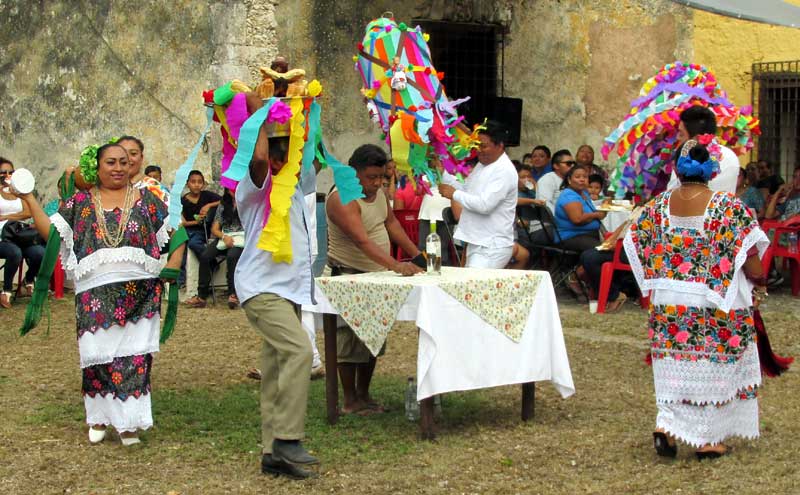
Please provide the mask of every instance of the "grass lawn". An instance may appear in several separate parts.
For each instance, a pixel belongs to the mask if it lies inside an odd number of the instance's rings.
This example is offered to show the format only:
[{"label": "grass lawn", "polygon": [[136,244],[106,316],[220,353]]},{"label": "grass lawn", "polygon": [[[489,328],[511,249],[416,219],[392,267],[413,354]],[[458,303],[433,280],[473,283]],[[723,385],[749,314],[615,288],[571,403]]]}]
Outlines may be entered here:
[{"label": "grass lawn", "polygon": [[[390,336],[386,357],[380,359],[373,388],[375,397],[390,408],[389,413],[364,417],[344,416],[334,428],[325,423],[324,381],[311,382],[306,445],[323,460],[319,480],[293,482],[260,475],[260,428],[258,383],[244,377],[247,369],[257,363],[260,342],[241,311],[222,306],[181,311],[176,333],[155,358],[153,376],[154,429],[142,435],[142,445],[125,450],[114,435],[99,446],[88,445],[80,385],[72,300],[53,301],[50,336],[41,328],[22,339],[15,334],[24,313],[24,300],[0,314],[0,494],[60,493],[212,494],[221,493],[456,493],[726,493],[797,493],[800,477],[796,464],[800,406],[797,369],[777,379],[768,379],[760,392],[761,438],[755,441],[732,440],[733,454],[720,460],[698,463],[690,448],[680,447],[677,461],[663,460],[654,454],[651,437],[655,414],[651,370],[644,364],[646,312],[629,303],[619,315],[590,315],[586,308],[563,298],[560,310],[577,395],[563,400],[549,383],[538,384],[534,421],[521,423],[519,385],[445,395],[436,443],[419,441],[416,426],[404,419],[403,402],[406,379],[416,371],[416,333],[410,324],[398,324]],[[791,299],[787,288],[771,297],[763,313],[774,348],[781,354],[800,355],[800,345],[794,336],[800,326],[800,299]]]}]

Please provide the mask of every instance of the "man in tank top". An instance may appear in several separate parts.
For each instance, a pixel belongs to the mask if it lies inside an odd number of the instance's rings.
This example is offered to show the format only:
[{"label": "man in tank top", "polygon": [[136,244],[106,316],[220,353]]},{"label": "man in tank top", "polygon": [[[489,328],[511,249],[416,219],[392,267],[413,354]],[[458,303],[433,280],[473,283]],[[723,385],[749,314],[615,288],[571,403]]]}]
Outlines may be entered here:
[{"label": "man in tank top", "polygon": [[[405,276],[423,271],[413,263],[396,261],[390,254],[390,242],[397,244],[404,252],[413,254],[418,263],[423,258],[416,245],[409,239],[401,225],[394,215],[382,187],[388,157],[379,147],[367,144],[355,150],[348,163],[355,170],[364,193],[364,198],[342,204],[337,188],[333,188],[326,199],[326,211],[328,227],[328,265],[325,274],[336,275],[391,270]],[[384,410],[370,397],[369,388],[377,360],[348,326],[338,328],[337,341],[338,371],[342,382],[344,402],[343,412],[365,414]]]}]

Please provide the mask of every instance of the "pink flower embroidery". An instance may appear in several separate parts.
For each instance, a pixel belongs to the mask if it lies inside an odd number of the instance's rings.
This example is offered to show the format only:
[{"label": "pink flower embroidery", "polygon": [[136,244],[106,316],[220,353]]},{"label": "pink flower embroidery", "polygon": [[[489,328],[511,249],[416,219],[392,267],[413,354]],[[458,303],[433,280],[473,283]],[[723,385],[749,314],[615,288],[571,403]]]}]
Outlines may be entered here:
[{"label": "pink flower embroidery", "polygon": [[675,336],[675,340],[680,343],[685,343],[687,342],[689,337],[689,333],[686,331],[679,331]]},{"label": "pink flower embroidery", "polygon": [[741,342],[741,337],[738,335],[734,335],[736,336],[731,337],[727,342],[730,347],[739,347],[739,346]]},{"label": "pink flower embroidery", "polygon": [[719,263],[720,269],[721,269],[723,273],[727,273],[731,265],[730,259],[728,257],[724,257],[720,259]]},{"label": "pink flower embroidery", "polygon": [[141,355],[137,355],[133,357],[132,361],[134,366],[142,366],[144,363],[144,356]]},{"label": "pink flower embroidery", "polygon": [[81,294],[81,303],[84,304],[88,304],[90,300],[91,296],[91,295],[88,291]]},{"label": "pink flower embroidery", "polygon": [[99,300],[95,298],[92,298],[91,303],[91,309],[93,312],[97,312],[100,308],[101,304]]},{"label": "pink flower embroidery", "polygon": [[126,313],[125,309],[121,307],[117,307],[114,312],[114,317],[118,320],[122,320],[126,317]]},{"label": "pink flower embroidery", "polygon": [[678,271],[683,274],[687,274],[691,269],[693,265],[689,262],[682,262],[678,267]]}]

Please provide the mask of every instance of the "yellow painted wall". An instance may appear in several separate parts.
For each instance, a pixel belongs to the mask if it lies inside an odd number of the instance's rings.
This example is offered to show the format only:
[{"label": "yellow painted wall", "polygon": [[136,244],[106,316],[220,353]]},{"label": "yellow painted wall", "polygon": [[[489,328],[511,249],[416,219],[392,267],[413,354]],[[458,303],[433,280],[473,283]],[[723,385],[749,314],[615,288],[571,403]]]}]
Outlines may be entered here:
[{"label": "yellow painted wall", "polygon": [[[694,54],[692,61],[706,66],[715,74],[723,89],[727,91],[732,102],[739,106],[752,104],[752,64],[762,62],[771,62],[800,60],[800,29],[776,26],[760,23],[745,21],[696,10],[694,16],[693,48]],[[749,153],[739,157],[742,164],[749,162],[751,158]],[[800,0],[786,0],[790,3],[800,6]]]}]

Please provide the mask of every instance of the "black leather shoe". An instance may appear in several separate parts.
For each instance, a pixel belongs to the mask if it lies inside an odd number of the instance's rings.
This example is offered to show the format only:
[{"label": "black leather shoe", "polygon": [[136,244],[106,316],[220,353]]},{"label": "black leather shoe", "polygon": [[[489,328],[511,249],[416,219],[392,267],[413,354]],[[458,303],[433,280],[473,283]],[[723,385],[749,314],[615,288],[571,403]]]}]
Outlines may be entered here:
[{"label": "black leather shoe", "polygon": [[658,455],[665,457],[675,458],[677,454],[677,448],[676,444],[669,445],[668,438],[666,434],[662,432],[653,432],[654,446]]},{"label": "black leather shoe", "polygon": [[320,460],[309,454],[299,440],[284,440],[274,439],[272,447],[272,457],[274,460],[288,462],[286,463],[305,465],[319,464]]},{"label": "black leather shoe", "polygon": [[295,480],[301,480],[318,477],[317,473],[303,469],[298,466],[282,461],[275,460],[270,453],[262,455],[261,468],[263,474],[269,474],[275,476],[275,477],[282,476]]}]

